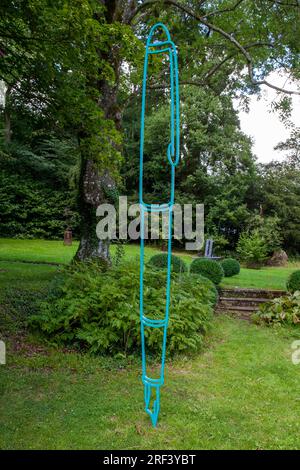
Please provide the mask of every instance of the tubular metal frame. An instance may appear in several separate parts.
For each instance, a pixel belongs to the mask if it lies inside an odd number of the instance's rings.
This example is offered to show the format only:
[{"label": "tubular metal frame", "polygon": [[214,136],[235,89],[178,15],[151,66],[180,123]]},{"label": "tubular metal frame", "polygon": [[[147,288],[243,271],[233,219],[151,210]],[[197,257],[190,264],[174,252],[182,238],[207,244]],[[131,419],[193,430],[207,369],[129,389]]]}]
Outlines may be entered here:
[{"label": "tubular metal frame", "polygon": [[[178,164],[180,159],[180,131],[179,98],[179,88],[177,54],[176,47],[172,41],[167,27],[161,23],[157,23],[151,29],[146,44],[146,48],[144,64],[142,92],[141,126],[140,135],[140,162],[139,185],[139,197],[141,224],[140,225],[141,236],[140,245],[140,312],[141,334],[142,362],[142,381],[144,385],[144,390],[145,410],[150,417],[154,427],[156,426],[160,409],[160,388],[164,383],[164,374],[166,351],[167,331],[169,318],[170,302],[171,272],[172,238],[172,224],[175,186],[175,168]],[[168,53],[169,57],[170,77],[170,142],[167,148],[167,158],[171,168],[170,193],[170,197],[168,202],[163,204],[148,204],[143,201],[143,170],[144,136],[147,78],[149,54],[160,54],[163,53]],[[149,212],[168,212],[168,239],[167,262],[166,296],[165,315],[163,319],[153,319],[147,318],[144,314],[144,244],[145,214]],[[160,377],[156,379],[147,376],[146,348],[145,339],[145,327],[158,328],[163,328],[163,334],[162,355],[160,373]],[[163,30],[166,36],[166,40],[151,42],[154,32],[159,29]],[[155,391],[155,398],[152,410],[150,404],[153,388]]]}]

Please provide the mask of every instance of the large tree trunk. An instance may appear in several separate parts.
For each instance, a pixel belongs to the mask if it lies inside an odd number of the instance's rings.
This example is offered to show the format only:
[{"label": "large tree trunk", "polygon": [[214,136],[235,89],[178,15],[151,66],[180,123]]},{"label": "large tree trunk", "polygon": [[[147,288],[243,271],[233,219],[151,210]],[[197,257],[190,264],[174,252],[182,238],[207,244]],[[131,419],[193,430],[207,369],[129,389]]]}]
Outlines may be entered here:
[{"label": "large tree trunk", "polygon": [[79,209],[81,217],[81,234],[80,245],[74,258],[82,261],[93,258],[98,258],[110,264],[110,256],[109,249],[110,239],[102,240],[98,239],[96,232],[96,208],[102,203],[107,202],[105,194],[107,190],[112,189],[115,185],[107,170],[101,175],[96,165],[92,160],[85,159],[83,155],[81,167],[81,172],[79,184]]},{"label": "large tree trunk", "polygon": [[[110,263],[110,254],[109,252],[110,240],[98,240],[96,233],[96,210],[99,205],[108,202],[106,196],[108,190],[114,188],[115,184],[113,180],[106,169],[101,170],[91,159],[86,157],[83,150],[81,156],[81,172],[79,186],[79,207],[81,219],[81,235],[80,244],[74,259],[84,260],[94,258],[102,259],[106,262]],[[98,80],[97,85],[101,98],[98,104],[104,112],[105,118],[114,121],[116,128],[121,130],[121,113],[117,103],[117,99],[121,61],[114,52],[114,47],[105,55],[105,60],[109,61],[115,72],[115,82],[113,85],[104,80]],[[108,24],[120,19],[120,10],[118,6],[118,1],[107,0],[103,1],[99,0],[106,5],[106,20]]]}]

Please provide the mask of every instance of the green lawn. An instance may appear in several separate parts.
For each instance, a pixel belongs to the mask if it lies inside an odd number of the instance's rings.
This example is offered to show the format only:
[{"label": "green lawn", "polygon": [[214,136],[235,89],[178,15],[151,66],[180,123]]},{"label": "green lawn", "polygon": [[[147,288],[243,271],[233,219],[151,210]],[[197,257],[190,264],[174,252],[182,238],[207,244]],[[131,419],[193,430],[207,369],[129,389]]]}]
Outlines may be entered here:
[{"label": "green lawn", "polygon": [[[24,335],[22,328],[25,315],[31,313],[26,298],[17,296],[23,291],[32,296],[43,292],[59,267],[47,264],[36,264],[17,261],[24,255],[28,261],[68,262],[72,251],[58,242],[2,240],[1,259],[9,255],[3,246],[14,248],[10,253],[12,261],[0,261],[0,327],[7,338],[7,365],[0,365],[0,412],[1,416],[0,449],[198,449],[267,449],[300,448],[300,402],[299,381],[300,367],[291,363],[292,341],[300,338],[298,329],[260,327],[224,316],[216,317],[202,353],[192,357],[180,357],[167,362],[166,383],[162,392],[160,423],[155,430],[143,410],[143,391],[140,378],[140,359],[118,359],[95,357],[64,350],[57,350],[41,345],[35,337]],[[135,258],[138,254],[138,246],[129,246],[126,255]],[[235,279],[245,280],[249,270],[243,270]],[[268,273],[283,271],[272,268],[264,270],[266,279]],[[9,308],[4,293],[11,292],[9,299],[13,303]],[[264,271],[252,271],[254,276]],[[148,257],[154,250],[147,250]],[[34,251],[34,260],[29,254]]]},{"label": "green lawn", "polygon": [[20,286],[26,289],[34,290],[45,286],[45,284],[51,280],[55,272],[57,272],[58,267],[56,266],[45,264],[29,264],[21,262],[16,262],[0,261],[0,289],[6,287],[13,287],[17,288]]},{"label": "green lawn", "polygon": [[62,241],[34,240],[10,239],[2,238],[0,241],[0,260],[11,261],[22,261],[42,263],[69,263],[76,252],[79,243],[75,241],[72,246],[64,246]]},{"label": "green lawn", "polygon": [[[3,261],[22,261],[40,263],[54,263],[65,264],[69,263],[76,251],[79,243],[75,241],[71,247],[66,246],[60,241],[30,240],[8,239],[0,239],[0,270]],[[239,275],[228,278],[224,278],[222,282],[223,286],[239,287],[258,288],[281,289],[285,290],[286,281],[290,273],[294,270],[300,268],[300,263],[289,263],[288,267],[282,268],[263,268],[258,270],[242,268]],[[126,257],[138,260],[139,256],[139,244],[125,246]],[[151,247],[146,247],[145,252],[146,261],[152,255],[161,251]],[[193,258],[190,254],[175,253],[180,256],[189,264]],[[112,257],[115,252],[115,246],[111,246]]]},{"label": "green lawn", "polygon": [[288,267],[265,267],[258,270],[253,269],[241,268],[240,274],[229,278],[223,278],[221,285],[223,286],[251,288],[263,289],[286,290],[286,282],[288,278],[290,273],[296,269],[299,269],[299,265],[295,263],[290,263]]},{"label": "green lawn", "polygon": [[217,449],[280,449],[300,447],[300,404],[299,381],[300,367],[291,363],[291,344],[296,335],[290,330],[285,329],[277,330],[258,327],[245,322],[220,316],[215,321],[209,338],[206,351],[192,359],[184,358],[168,362],[166,380],[162,393],[160,423],[154,430],[142,409],[143,393],[140,378],[140,365],[134,362],[125,364],[85,355],[47,350],[40,352],[25,345],[18,353],[10,351],[8,355],[8,365],[0,366],[2,403],[0,440],[2,449]]},{"label": "green lawn", "polygon": [[[62,241],[39,240],[39,239],[30,240],[14,239],[0,238],[0,261],[19,261],[41,263],[45,263],[68,264],[76,252],[78,245],[78,241],[73,241],[72,246],[65,246]],[[134,259],[139,257],[139,244],[131,244],[129,245],[125,245],[126,257]],[[145,252],[145,259],[149,258],[156,253],[161,253],[161,251],[153,247],[146,247]],[[191,255],[188,254],[178,253],[188,264],[192,259]],[[117,246],[113,245],[111,247],[111,253],[113,257]]]}]

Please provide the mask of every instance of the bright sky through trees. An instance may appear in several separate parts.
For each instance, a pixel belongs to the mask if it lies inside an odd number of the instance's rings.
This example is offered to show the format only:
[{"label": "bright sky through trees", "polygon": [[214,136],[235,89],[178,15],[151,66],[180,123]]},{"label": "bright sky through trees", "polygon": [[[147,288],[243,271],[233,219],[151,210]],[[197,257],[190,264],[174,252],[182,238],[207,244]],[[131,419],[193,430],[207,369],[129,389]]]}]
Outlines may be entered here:
[{"label": "bright sky through trees", "polygon": [[[239,113],[242,131],[253,138],[253,152],[257,157],[259,162],[268,162],[274,159],[278,160],[282,160],[285,155],[281,152],[273,149],[279,142],[284,141],[289,138],[291,130],[284,125],[276,112],[271,112],[271,102],[278,99],[278,92],[262,85],[262,96],[260,99],[254,94],[250,99],[249,112],[241,111]],[[273,72],[268,78],[273,84],[291,89],[296,89],[295,85],[287,80],[287,76],[283,76]],[[300,127],[300,96],[294,94],[292,97],[293,108],[291,120],[296,127]]]}]

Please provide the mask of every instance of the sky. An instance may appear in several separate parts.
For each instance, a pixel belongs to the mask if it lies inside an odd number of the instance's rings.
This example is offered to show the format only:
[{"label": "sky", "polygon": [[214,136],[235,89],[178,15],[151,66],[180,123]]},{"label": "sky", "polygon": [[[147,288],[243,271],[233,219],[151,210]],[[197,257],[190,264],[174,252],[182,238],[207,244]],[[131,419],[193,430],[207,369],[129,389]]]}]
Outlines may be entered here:
[{"label": "sky", "polygon": [[[239,115],[242,131],[253,138],[254,142],[253,148],[253,152],[257,157],[258,161],[264,163],[268,162],[274,159],[279,160],[284,159],[284,153],[279,151],[275,151],[274,148],[279,142],[284,141],[290,136],[290,129],[285,128],[284,124],[280,121],[278,114],[270,111],[271,102],[278,97],[277,92],[269,87],[262,85],[262,96],[259,100],[256,96],[250,96],[249,113],[239,110]],[[289,89],[296,90],[295,84],[288,81],[286,76],[281,76],[276,72],[274,72],[267,77],[268,81],[275,85]],[[291,117],[291,121],[298,127],[300,127],[300,95],[293,95],[292,99],[293,105],[293,109]],[[235,108],[238,109],[238,103],[235,101]]]}]

